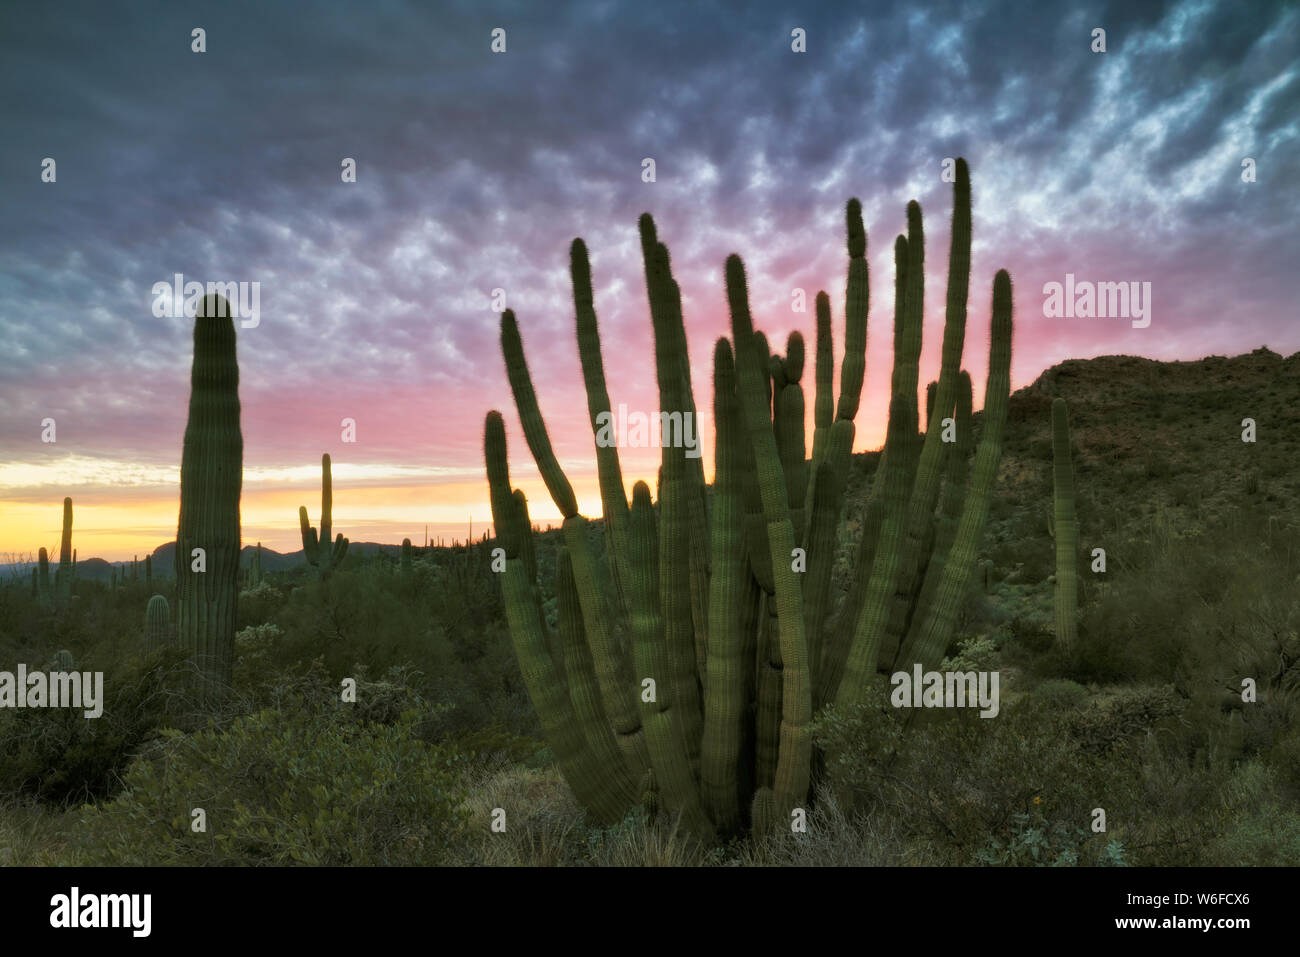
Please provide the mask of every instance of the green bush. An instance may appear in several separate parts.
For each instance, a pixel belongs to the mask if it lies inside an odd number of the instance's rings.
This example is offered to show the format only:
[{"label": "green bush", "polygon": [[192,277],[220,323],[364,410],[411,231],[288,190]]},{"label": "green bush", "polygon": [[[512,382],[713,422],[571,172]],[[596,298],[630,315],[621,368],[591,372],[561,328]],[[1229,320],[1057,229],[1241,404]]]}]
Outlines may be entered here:
[{"label": "green bush", "polygon": [[[123,865],[404,865],[440,863],[461,835],[466,821],[456,755],[424,745],[415,734],[416,713],[408,712],[391,726],[360,722],[345,704],[332,707],[262,711],[238,718],[225,731],[212,728],[194,735],[168,732],[156,757],[137,760],[126,774],[124,792],[108,805],[84,808],[88,863]],[[192,815],[195,808],[203,808],[207,830],[195,834]]]},{"label": "green bush", "polygon": [[190,669],[182,651],[173,647],[151,654],[140,653],[118,659],[106,668],[103,662],[76,661],[77,671],[104,671],[101,716],[89,720],[81,709],[55,708],[0,709],[0,794],[27,795],[55,804],[101,798],[116,792],[120,776],[136,753],[182,716],[187,704],[183,692]]}]

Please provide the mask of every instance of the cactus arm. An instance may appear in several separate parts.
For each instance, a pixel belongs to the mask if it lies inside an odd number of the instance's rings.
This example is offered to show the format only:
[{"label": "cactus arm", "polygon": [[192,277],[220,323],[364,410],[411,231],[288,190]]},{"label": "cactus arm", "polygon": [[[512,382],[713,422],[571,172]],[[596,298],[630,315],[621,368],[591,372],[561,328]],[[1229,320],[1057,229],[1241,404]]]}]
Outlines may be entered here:
[{"label": "cactus arm", "polygon": [[[671,668],[664,640],[664,621],[658,592],[658,547],[654,513],[648,486],[639,481],[634,487],[628,525],[629,615],[637,681],[641,688],[642,721],[657,787],[668,810],[679,815],[689,831],[704,838],[712,837],[713,827],[704,812],[674,705]],[[641,683],[648,679],[654,681],[654,694]]]},{"label": "cactus arm", "polygon": [[564,676],[575,718],[584,735],[587,752],[602,772],[595,783],[599,789],[595,802],[602,816],[619,821],[640,796],[640,782],[645,770],[634,777],[625,763],[601,703],[601,695],[584,629],[579,596],[568,551],[562,547],[558,551],[556,589],[560,652],[562,656]]},{"label": "cactus arm", "polygon": [[507,374],[527,443],[552,499],[565,519],[578,514],[577,502],[573,490],[554,453],[538,404],[524,352],[514,311],[507,309],[503,314],[501,324],[501,341]]},{"label": "cactus arm", "polygon": [[712,575],[710,583],[710,640],[706,664],[703,739],[701,749],[701,795],[705,810],[723,835],[738,831],[741,821],[741,786],[739,775],[747,706],[744,627],[750,594],[747,585],[750,579],[745,559],[743,525],[744,506],[739,443],[742,437],[740,415],[735,392],[734,361],[729,341],[720,337],[714,349],[715,482],[712,515]]},{"label": "cactus arm", "polygon": [[597,765],[574,714],[567,689],[548,650],[536,589],[520,555],[523,537],[532,534],[518,508],[509,481],[504,424],[499,412],[489,412],[485,424],[484,446],[494,525],[506,557],[502,583],[507,620],[524,682],[560,769],[579,801],[603,824],[614,823],[620,815],[603,784],[605,770]]},{"label": "cactus arm", "polygon": [[743,418],[754,452],[758,485],[766,523],[779,625],[779,643],[782,668],[782,718],[780,726],[780,750],[773,788],[777,805],[783,810],[799,805],[806,799],[810,776],[811,746],[811,685],[804,629],[801,587],[790,564],[795,541],[788,509],[788,499],[775,438],[763,400],[764,376],[751,319],[743,263],[735,254],[726,260],[726,283],[737,355],[737,380]]},{"label": "cactus arm", "polygon": [[928,608],[917,609],[923,623],[916,635],[904,644],[898,659],[900,664],[919,662],[928,669],[939,662],[951,638],[960,606],[965,596],[979,543],[987,518],[992,488],[996,480],[1002,449],[1002,439],[1010,390],[1010,364],[1013,327],[1011,282],[1006,270],[999,270],[993,282],[992,329],[988,378],[986,382],[983,429],[972,472],[971,485],[964,506],[956,539],[946,562],[933,601]]},{"label": "cactus arm", "polygon": [[863,606],[858,618],[835,700],[838,706],[847,707],[863,700],[875,672],[876,664],[887,634],[893,597],[897,585],[909,493],[914,477],[917,416],[918,367],[921,342],[924,246],[920,207],[914,201],[908,205],[907,259],[902,318],[895,326],[895,356],[883,475],[882,519]]}]

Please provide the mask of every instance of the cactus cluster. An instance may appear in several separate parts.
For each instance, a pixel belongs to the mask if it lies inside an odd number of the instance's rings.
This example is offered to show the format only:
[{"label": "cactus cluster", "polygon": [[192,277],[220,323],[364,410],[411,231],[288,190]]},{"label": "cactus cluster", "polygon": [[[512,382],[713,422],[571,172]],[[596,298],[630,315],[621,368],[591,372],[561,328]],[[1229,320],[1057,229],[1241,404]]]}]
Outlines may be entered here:
[{"label": "cactus cluster", "polygon": [[317,568],[322,578],[328,577],[342,562],[346,555],[349,542],[342,534],[338,534],[331,544],[330,533],[332,529],[332,481],[330,456],[326,453],[322,457],[322,501],[319,533],[310,524],[306,507],[302,506],[299,511],[300,528],[305,557],[308,563]]},{"label": "cactus cluster", "polygon": [[[886,445],[866,513],[852,582],[836,612],[831,575],[864,375],[869,291],[865,232],[857,199],[847,203],[848,277],[839,397],[834,396],[830,302],[824,291],[816,297],[815,401],[811,456],[804,431],[804,341],[796,331],[777,356],[751,319],[743,262],[732,255],[724,270],[733,337],[718,340],[714,352],[715,481],[710,502],[700,461],[664,443],[656,504],[646,483],[636,482],[629,507],[616,447],[596,441],[605,553],[601,560],[545,429],[513,311],[504,312],[501,333],[506,369],[527,444],[563,521],[563,548],[557,564],[558,635],[550,635],[541,610],[526,501],[510,483],[503,418],[494,410],[485,419],[485,455],[497,540],[506,557],[502,581],[507,617],[525,682],[564,775],[594,819],[616,821],[637,801],[679,815],[691,832],[705,839],[770,827],[808,800],[813,766],[810,723],[815,707],[873,702],[878,673],[941,661],[972,575],[1000,457],[1008,397],[1012,328],[1011,283],[1004,270],[994,278],[990,358],[981,439],[971,464],[971,380],[961,369],[970,263],[970,182],[965,162],[958,160],[942,363],[922,438],[917,403],[923,310],[923,238],[920,207],[908,204],[908,233],[895,241],[894,364]],[[640,231],[653,329],[661,411],[695,414],[679,288],[650,215],[641,216]],[[570,252],[578,344],[593,433],[598,436],[597,417],[612,408],[606,387],[586,248],[576,239]]]},{"label": "cactus cluster", "polygon": [[194,657],[200,679],[199,695],[208,701],[223,694],[230,684],[238,593],[243,446],[238,389],[239,378],[233,313],[222,297],[209,294],[195,316],[190,402],[182,452],[180,506],[176,546],[177,630],[180,644]]}]

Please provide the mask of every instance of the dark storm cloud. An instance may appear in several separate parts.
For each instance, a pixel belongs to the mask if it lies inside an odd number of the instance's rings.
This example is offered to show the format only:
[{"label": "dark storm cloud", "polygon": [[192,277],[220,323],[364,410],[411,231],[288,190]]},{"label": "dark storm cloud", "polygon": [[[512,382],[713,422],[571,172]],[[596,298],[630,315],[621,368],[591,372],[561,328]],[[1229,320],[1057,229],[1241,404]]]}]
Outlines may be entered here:
[{"label": "dark storm cloud", "polygon": [[[655,404],[635,219],[653,211],[686,296],[698,390],[704,389],[711,336],[723,331],[721,261],[732,250],[745,254],[756,303],[780,336],[811,318],[789,315],[790,287],[828,288],[839,318],[843,285],[843,201],[861,194],[867,214],[877,317],[887,314],[892,283],[891,240],[913,195],[928,212],[931,316],[941,311],[949,196],[937,173],[944,156],[967,155],[976,175],[973,370],[979,370],[991,272],[1007,264],[1018,280],[1018,377],[1068,355],[1126,351],[1157,355],[1299,343],[1293,330],[1296,192],[1299,87],[1296,9],[1284,3],[1185,3],[875,5],[681,4],[48,4],[6,8],[0,16],[5,143],[0,153],[0,391],[0,448],[34,457],[35,422],[55,414],[98,452],[174,464],[187,390],[190,322],[151,315],[151,285],[172,278],[262,282],[261,326],[240,332],[242,386],[253,462],[312,461],[346,415],[370,414],[364,455],[395,460],[417,447],[473,463],[484,410],[509,405],[488,295],[501,286],[518,312],[547,410],[582,410],[566,267],[570,239],[582,234],[591,248],[602,328],[622,400]],[[1101,278],[1154,280],[1160,293],[1154,330],[1044,327],[1039,288],[1070,270]],[[559,433],[560,454],[589,459],[590,435]],[[1240,183],[1240,157],[1259,160],[1260,183]],[[358,183],[340,183],[341,158],[357,158]],[[1092,27],[1107,29],[1108,53],[1089,52]],[[58,184],[40,183],[39,162],[57,159]],[[488,51],[492,28],[507,29],[507,54]],[[658,183],[640,182],[640,160],[657,159]],[[190,52],[192,27],[206,28],[208,53]],[[807,30],[808,54],[790,52],[792,28]]]}]

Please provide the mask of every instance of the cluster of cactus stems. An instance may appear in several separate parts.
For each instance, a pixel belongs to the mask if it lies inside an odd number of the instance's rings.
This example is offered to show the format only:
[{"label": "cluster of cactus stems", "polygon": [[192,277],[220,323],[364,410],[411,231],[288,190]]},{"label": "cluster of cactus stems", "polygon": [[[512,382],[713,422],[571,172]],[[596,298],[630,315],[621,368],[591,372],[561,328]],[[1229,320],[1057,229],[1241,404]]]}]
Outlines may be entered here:
[{"label": "cluster of cactus stems", "polygon": [[1054,605],[1057,639],[1062,650],[1069,652],[1075,647],[1077,612],[1077,559],[1078,537],[1067,403],[1064,398],[1056,397],[1052,407],[1052,429],[1054,494],[1052,532],[1055,539],[1056,555],[1056,567],[1054,587]]},{"label": "cluster of cactus stems", "polygon": [[172,643],[174,635],[171,627],[170,610],[167,600],[163,595],[155,595],[150,598],[146,610],[145,632],[146,648],[150,651],[156,650]]},{"label": "cluster of cactus stems", "polygon": [[199,695],[208,701],[224,694],[229,686],[232,671],[241,542],[240,509],[243,451],[235,328],[230,307],[221,296],[209,295],[195,317],[190,400],[182,453],[180,507],[176,544],[177,630],[180,645],[193,657],[200,677]]},{"label": "cluster of cactus stems", "polygon": [[342,534],[338,534],[331,545],[330,533],[332,529],[332,481],[330,456],[326,453],[322,457],[322,501],[319,533],[310,523],[306,506],[300,507],[299,514],[301,536],[306,560],[319,571],[322,578],[328,577],[342,562],[346,555],[349,542]]},{"label": "cluster of cactus stems", "polygon": [[[550,633],[541,609],[526,501],[510,483],[503,418],[493,410],[485,423],[485,458],[498,543],[506,555],[502,581],[507,617],[523,676],[558,763],[578,798],[597,821],[618,821],[636,801],[678,815],[703,840],[771,828],[809,800],[813,760],[809,725],[816,707],[876,703],[884,690],[877,674],[918,663],[932,669],[944,655],[969,585],[998,467],[1008,398],[1012,329],[1011,283],[1004,270],[993,281],[992,332],[982,431],[972,464],[971,378],[961,369],[969,279],[971,202],[968,167],[957,161],[946,319],[940,376],[930,392],[923,438],[917,408],[923,311],[923,240],[920,207],[908,204],[908,233],[895,241],[894,363],[887,439],[866,513],[852,584],[837,609],[832,593],[832,569],[864,375],[869,289],[865,232],[857,199],[847,203],[848,273],[839,397],[834,396],[830,298],[822,291],[816,298],[814,431],[809,455],[804,427],[803,338],[792,332],[781,356],[753,326],[743,263],[733,254],[724,269],[733,337],[719,339],[714,350],[715,481],[710,502],[700,461],[664,444],[655,506],[648,484],[636,482],[629,507],[616,447],[595,442],[606,560],[600,562],[569,481],[557,461],[538,405],[514,314],[504,312],[501,333],[506,369],[527,444],[563,520],[563,546],[557,564],[558,634]],[[649,214],[639,220],[662,410],[695,413],[679,290]],[[570,261],[580,358],[594,435],[599,414],[612,409],[604,375],[586,247],[575,239]]]}]

